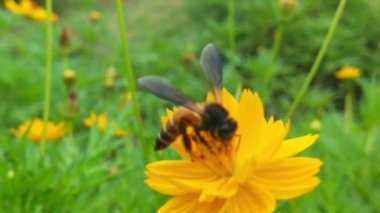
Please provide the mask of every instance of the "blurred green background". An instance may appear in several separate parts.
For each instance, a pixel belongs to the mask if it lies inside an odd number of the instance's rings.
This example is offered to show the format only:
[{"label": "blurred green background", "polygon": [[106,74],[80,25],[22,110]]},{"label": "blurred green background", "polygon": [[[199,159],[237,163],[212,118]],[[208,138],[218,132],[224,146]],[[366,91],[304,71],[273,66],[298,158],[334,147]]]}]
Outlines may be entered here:
[{"label": "blurred green background", "polygon": [[[170,104],[139,90],[137,95],[144,123],[144,141],[138,140],[130,102],[118,26],[115,1],[65,0],[54,2],[54,10],[60,18],[54,25],[54,51],[51,114],[50,119],[57,122],[67,118],[67,100],[68,92],[62,79],[64,68],[64,57],[58,41],[61,30],[66,27],[70,33],[70,49],[67,67],[75,71],[76,77],[74,88],[77,96],[78,112],[71,116],[73,123],[73,134],[48,144],[46,148],[46,159],[40,161],[37,145],[10,135],[9,130],[29,119],[42,116],[44,71],[46,53],[45,38],[45,24],[7,11],[4,7],[0,8],[0,118],[0,209],[14,212],[154,212],[167,198],[152,191],[143,183],[144,159],[141,146],[153,147],[154,138],[161,127],[160,118]],[[228,16],[228,2],[219,0],[154,0],[125,0],[124,5],[126,26],[133,69],[136,78],[150,74],[167,78],[186,94],[190,94],[197,101],[203,101],[207,90],[200,71],[198,60],[202,48],[208,43],[214,43],[222,53],[224,70],[224,86],[233,93],[244,87],[258,92],[265,103],[267,115],[283,119],[306,77],[325,36],[339,1],[317,0],[313,1],[299,0],[295,8],[286,15],[282,12],[284,8],[277,0],[264,1],[242,0],[235,2],[234,44],[230,39],[231,28]],[[311,193],[291,201],[278,203],[277,212],[380,212],[380,172],[378,151],[380,147],[380,85],[378,80],[380,72],[380,2],[375,0],[348,1],[331,43],[313,82],[292,119],[290,137],[313,133],[321,133],[317,143],[307,151],[304,155],[320,157],[324,163],[320,175],[322,183]],[[92,112],[105,112],[129,132],[125,138],[114,138],[110,129],[100,134],[96,128],[88,129],[82,125],[82,120]],[[338,80],[333,74],[346,64],[359,68],[363,74],[354,80]],[[149,161],[178,157],[171,149],[159,154],[150,152]],[[275,36],[282,27],[282,38],[277,54],[273,53]],[[105,83],[109,67],[114,67],[117,74],[109,85]],[[99,20],[90,20],[89,13],[94,10],[100,13]],[[352,110],[347,112],[346,94],[352,97]],[[347,121],[347,113],[352,113],[351,117]]]}]

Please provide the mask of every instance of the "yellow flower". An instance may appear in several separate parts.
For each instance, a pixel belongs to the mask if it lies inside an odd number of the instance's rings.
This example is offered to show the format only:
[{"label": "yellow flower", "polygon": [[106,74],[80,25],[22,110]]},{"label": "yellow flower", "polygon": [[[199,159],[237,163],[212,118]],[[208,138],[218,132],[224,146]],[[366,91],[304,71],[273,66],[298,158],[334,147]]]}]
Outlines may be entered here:
[{"label": "yellow flower", "polygon": [[89,15],[89,19],[94,22],[96,22],[100,20],[101,16],[101,15],[98,11],[94,10],[93,10],[91,11],[90,11]]},{"label": "yellow flower", "polygon": [[[202,143],[192,141],[192,153],[186,151],[180,137],[173,143],[174,148],[185,159],[181,160],[167,160],[155,162],[148,165],[145,174],[147,178],[145,182],[153,189],[163,194],[174,196],[157,211],[159,212],[227,212],[231,213],[250,212],[271,212],[275,210],[277,200],[286,200],[294,198],[309,192],[321,182],[316,175],[319,171],[322,163],[319,159],[306,157],[294,157],[313,144],[319,135],[307,135],[290,139],[285,139],[290,126],[289,122],[285,124],[280,120],[275,121],[272,116],[269,120],[265,120],[263,105],[258,95],[248,90],[243,91],[238,102],[227,90],[223,90],[223,105],[238,124],[236,135],[226,146],[219,141],[215,141],[209,133],[202,131],[201,135],[209,142],[207,147]],[[187,132],[191,138],[195,135],[193,127],[188,127]],[[168,110],[168,115],[162,119],[164,124],[174,112]]]},{"label": "yellow flower", "polygon": [[[14,13],[19,15],[23,15],[36,20],[47,20],[48,18],[48,14],[47,10],[42,7],[38,6],[34,1],[30,0],[22,0],[18,3],[14,0],[5,0],[4,3],[6,8]],[[53,13],[52,16],[52,22],[56,22],[58,18],[57,15]]]},{"label": "yellow flower", "polygon": [[[36,119],[26,121],[21,125],[20,125],[18,129],[12,129],[10,133],[18,137],[22,137],[27,133],[28,133],[28,137],[30,141],[38,143],[42,140],[43,124],[43,120],[39,118],[34,118]],[[61,122],[57,124],[51,123],[53,122],[48,121],[46,128],[46,140],[49,141],[57,139],[61,137],[65,134],[65,127],[64,122]]]},{"label": "yellow flower", "polygon": [[321,120],[315,119],[310,123],[311,130],[312,129],[314,131],[320,131],[320,130],[322,126],[321,122],[319,121]]},{"label": "yellow flower", "polygon": [[341,80],[346,79],[351,79],[356,78],[361,76],[361,72],[360,69],[355,67],[349,66],[345,65],[347,66],[343,66],[340,70],[335,73],[335,77]]},{"label": "yellow flower", "polygon": [[[107,126],[107,113],[104,112],[100,114],[97,116],[95,112],[91,112],[90,116],[87,118],[83,119],[83,124],[88,127],[92,127],[93,126],[95,122],[97,122],[98,128],[98,129],[100,132],[104,132]],[[116,136],[121,137],[125,135],[126,135],[126,131],[122,129],[119,129],[114,132],[115,137]],[[115,122],[111,122],[111,127],[115,127],[116,125],[116,123]]]}]

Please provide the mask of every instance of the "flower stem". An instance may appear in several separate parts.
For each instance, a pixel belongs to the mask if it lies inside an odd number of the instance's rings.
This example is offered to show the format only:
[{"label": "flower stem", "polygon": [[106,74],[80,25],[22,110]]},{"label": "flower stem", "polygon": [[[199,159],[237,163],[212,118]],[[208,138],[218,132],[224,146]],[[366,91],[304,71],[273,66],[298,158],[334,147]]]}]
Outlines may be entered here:
[{"label": "flower stem", "polygon": [[365,148],[365,152],[367,155],[371,153],[372,153],[373,147],[375,140],[376,132],[376,128],[372,127],[368,129],[366,133]]},{"label": "flower stem", "polygon": [[42,140],[39,147],[40,147],[40,153],[43,157],[45,150],[46,136],[47,124],[49,117],[50,108],[51,90],[52,63],[53,56],[52,49],[52,41],[53,43],[52,34],[52,23],[53,25],[52,16],[52,0],[46,0],[45,3],[48,14],[48,18],[46,24],[46,56],[45,79],[44,98],[43,119],[44,123],[43,124],[42,136]]},{"label": "flower stem", "polygon": [[271,51],[270,59],[265,73],[264,74],[264,83],[265,87],[263,88],[267,88],[268,85],[271,77],[272,75],[273,67],[275,60],[277,57],[279,50],[281,46],[283,35],[284,30],[285,26],[285,21],[282,17],[282,20],[280,20],[280,25],[279,25],[275,34],[275,38],[272,50]]},{"label": "flower stem", "polygon": [[339,20],[343,11],[344,7],[346,3],[346,0],[340,0],[339,4],[336,10],[332,21],[327,34],[320,49],[316,58],[311,68],[307,77],[294,101],[291,106],[286,116],[287,119],[290,119],[292,117],[295,110],[298,106],[301,100],[305,94],[311,82],[315,76],[318,69],[325,54],[329,44],[331,41]]},{"label": "flower stem", "polygon": [[144,142],[143,132],[143,128],[139,105],[138,104],[136,94],[136,89],[133,72],[129,53],[128,44],[125,26],[124,19],[124,14],[123,9],[122,0],[116,0],[116,5],[118,20],[120,35],[123,53],[124,57],[125,67],[129,88],[130,93],[131,93],[133,105],[133,109],[138,129],[138,135],[144,152],[144,156],[146,160],[148,159],[150,151]]},{"label": "flower stem", "polygon": [[351,83],[349,86],[349,89],[345,97],[345,104],[344,113],[345,125],[347,131],[351,125],[353,117],[353,91]]}]

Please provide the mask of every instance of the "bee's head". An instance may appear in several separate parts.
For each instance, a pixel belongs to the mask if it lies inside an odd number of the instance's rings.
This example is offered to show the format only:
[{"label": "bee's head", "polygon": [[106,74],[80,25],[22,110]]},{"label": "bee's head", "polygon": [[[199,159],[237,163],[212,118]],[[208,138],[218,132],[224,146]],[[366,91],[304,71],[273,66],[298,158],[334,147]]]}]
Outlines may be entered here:
[{"label": "bee's head", "polygon": [[234,134],[237,128],[237,122],[233,119],[229,118],[228,113],[228,111],[219,104],[215,103],[213,103],[205,106],[204,114],[203,119],[204,124],[204,128],[212,133],[214,137],[219,139],[224,142],[226,142],[230,141],[230,140]]},{"label": "bee's head", "polygon": [[235,133],[235,132],[237,128],[237,123],[235,120],[231,119],[227,119],[227,120],[218,126],[216,130],[216,134],[215,135],[223,142],[229,142]]}]

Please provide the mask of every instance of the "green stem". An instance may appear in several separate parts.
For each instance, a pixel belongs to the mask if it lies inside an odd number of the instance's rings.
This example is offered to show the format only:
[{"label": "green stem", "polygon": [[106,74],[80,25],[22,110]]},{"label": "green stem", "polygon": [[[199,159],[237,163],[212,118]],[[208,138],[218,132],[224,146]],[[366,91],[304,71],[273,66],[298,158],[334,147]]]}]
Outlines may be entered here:
[{"label": "green stem", "polygon": [[340,0],[339,4],[335,13],[327,34],[320,49],[316,58],[302,87],[291,106],[286,116],[287,119],[290,119],[292,117],[295,110],[298,106],[301,100],[305,94],[311,82],[316,74],[322,60],[325,54],[329,44],[331,41],[339,20],[343,11],[344,7],[346,3],[346,0]]},{"label": "green stem", "polygon": [[42,140],[40,144],[40,152],[41,156],[43,156],[45,151],[46,135],[47,128],[47,124],[49,117],[50,108],[51,90],[52,63],[53,56],[52,49],[52,44],[53,40],[52,35],[52,0],[46,0],[45,2],[48,14],[48,18],[46,24],[46,58],[45,79],[44,98],[43,119],[44,122],[43,127],[42,136]]},{"label": "green stem", "polygon": [[149,154],[150,152],[148,148],[144,142],[143,129],[142,121],[141,117],[140,110],[137,100],[136,94],[136,90],[135,81],[132,69],[130,57],[129,53],[128,44],[125,26],[124,19],[124,14],[123,9],[122,0],[116,0],[116,5],[118,20],[120,35],[122,46],[123,53],[124,57],[125,66],[130,93],[131,93],[133,105],[133,109],[138,128],[138,134],[140,141],[142,144],[143,152],[144,150],[145,159],[148,160]]},{"label": "green stem", "polygon": [[349,86],[349,89],[345,97],[345,107],[344,111],[345,125],[346,129],[348,130],[351,125],[353,117],[353,91],[351,83]]},{"label": "green stem", "polygon": [[367,130],[366,134],[365,147],[365,152],[367,155],[371,153],[372,153],[374,143],[375,139],[376,132],[374,127],[371,127],[371,128]]},{"label": "green stem", "polygon": [[282,20],[281,20],[275,35],[275,39],[273,47],[271,51],[270,59],[268,65],[268,66],[264,74],[264,83],[266,89],[269,82],[272,75],[273,68],[275,60],[276,59],[281,46],[283,35],[284,30],[285,26],[285,21],[282,17]]}]

